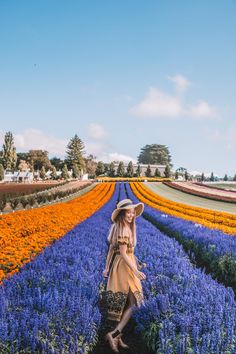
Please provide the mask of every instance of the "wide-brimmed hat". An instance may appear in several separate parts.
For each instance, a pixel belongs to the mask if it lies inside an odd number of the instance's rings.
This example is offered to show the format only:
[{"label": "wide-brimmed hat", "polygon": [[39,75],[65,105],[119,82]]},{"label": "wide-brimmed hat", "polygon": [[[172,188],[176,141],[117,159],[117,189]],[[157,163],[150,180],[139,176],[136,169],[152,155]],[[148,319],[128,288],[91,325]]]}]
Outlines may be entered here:
[{"label": "wide-brimmed hat", "polygon": [[120,211],[125,209],[125,210],[133,208],[135,208],[136,213],[136,217],[142,214],[142,213],[144,209],[144,203],[140,202],[136,204],[133,204],[132,200],[128,199],[123,199],[118,203],[116,208],[112,213],[111,218],[112,222],[114,222],[116,218],[120,212]]}]

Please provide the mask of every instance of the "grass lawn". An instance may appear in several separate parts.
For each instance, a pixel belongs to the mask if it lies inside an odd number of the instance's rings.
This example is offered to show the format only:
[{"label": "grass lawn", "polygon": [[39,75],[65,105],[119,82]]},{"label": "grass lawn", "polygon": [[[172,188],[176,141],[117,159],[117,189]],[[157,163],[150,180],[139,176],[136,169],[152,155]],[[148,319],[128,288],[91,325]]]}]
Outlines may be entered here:
[{"label": "grass lawn", "polygon": [[204,183],[204,184],[214,187],[214,186],[220,188],[225,189],[229,189],[236,190],[236,184],[234,183],[216,183],[212,184]]},{"label": "grass lawn", "polygon": [[191,195],[174,189],[163,184],[158,182],[143,182],[144,185],[149,188],[158,195],[170,200],[173,201],[203,208],[236,214],[236,204],[229,203],[225,202],[209,200],[205,198]]}]

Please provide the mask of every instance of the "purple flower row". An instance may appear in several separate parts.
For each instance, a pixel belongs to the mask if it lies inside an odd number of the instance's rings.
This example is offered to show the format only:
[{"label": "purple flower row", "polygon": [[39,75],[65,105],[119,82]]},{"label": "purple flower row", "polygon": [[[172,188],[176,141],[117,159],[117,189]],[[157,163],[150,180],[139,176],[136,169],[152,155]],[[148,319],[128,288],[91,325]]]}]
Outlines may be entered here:
[{"label": "purple flower row", "polygon": [[101,322],[101,315],[98,305],[100,293],[100,285],[103,279],[102,272],[104,268],[105,256],[107,249],[106,239],[110,223],[111,211],[115,208],[119,195],[119,186],[117,185],[112,198],[101,208],[90,217],[78,225],[59,240],[47,248],[31,262],[22,267],[20,271],[4,282],[0,288],[0,353],[30,353],[34,352],[41,353],[86,353],[93,347],[97,340],[98,328]]},{"label": "purple flower row", "polygon": [[[137,326],[137,331],[141,333],[148,346],[158,353],[176,353],[180,354],[189,353],[199,354],[206,353],[236,353],[236,347],[236,304],[234,300],[234,294],[232,288],[226,288],[199,269],[192,265],[188,256],[181,245],[175,240],[167,236],[148,221],[141,217],[137,219],[137,234],[138,240],[136,253],[139,259],[147,263],[147,268],[143,268],[147,278],[143,283],[145,298],[145,306],[134,313]],[[130,185],[126,182],[125,187],[129,198],[135,202],[139,201],[131,191]],[[145,213],[155,216],[156,211],[145,204]]]},{"label": "purple flower row", "polygon": [[211,273],[212,277],[223,283],[224,285],[232,287],[236,294],[236,244],[235,237],[226,234],[219,230],[214,229],[210,229],[200,224],[169,215],[148,206],[148,208],[143,216],[157,226],[161,231],[165,232],[168,236],[173,237],[184,246],[184,249],[189,252],[192,260],[197,262],[201,267],[205,267],[207,271]]}]

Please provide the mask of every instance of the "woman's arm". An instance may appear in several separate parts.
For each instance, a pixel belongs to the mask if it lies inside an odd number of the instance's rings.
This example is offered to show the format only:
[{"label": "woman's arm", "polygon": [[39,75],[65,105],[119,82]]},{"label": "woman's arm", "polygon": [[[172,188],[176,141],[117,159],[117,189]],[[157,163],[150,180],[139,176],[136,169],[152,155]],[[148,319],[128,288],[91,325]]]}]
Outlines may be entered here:
[{"label": "woman's arm", "polygon": [[134,273],[139,279],[145,279],[146,277],[146,275],[138,270],[137,268],[132,262],[126,252],[127,250],[127,244],[119,244],[120,253],[122,257],[126,263]]},{"label": "woman's arm", "polygon": [[114,250],[111,244],[110,244],[106,260],[105,270],[103,272],[103,276],[105,276],[106,277],[109,270],[110,261],[111,261],[113,254]]}]

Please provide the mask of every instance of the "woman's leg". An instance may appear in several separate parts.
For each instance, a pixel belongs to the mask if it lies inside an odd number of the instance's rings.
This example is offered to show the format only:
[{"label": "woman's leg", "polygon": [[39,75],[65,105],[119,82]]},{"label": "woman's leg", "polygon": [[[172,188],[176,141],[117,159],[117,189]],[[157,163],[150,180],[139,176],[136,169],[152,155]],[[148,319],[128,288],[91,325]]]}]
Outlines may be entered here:
[{"label": "woman's leg", "polygon": [[135,298],[132,292],[130,291],[129,290],[128,299],[128,304],[122,315],[120,322],[118,323],[116,327],[111,333],[116,332],[114,331],[118,330],[121,332],[125,326],[128,322],[132,314],[133,308],[135,304]]}]

